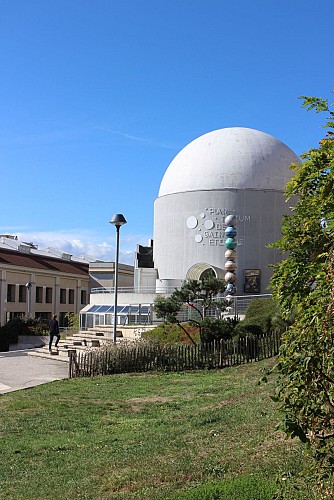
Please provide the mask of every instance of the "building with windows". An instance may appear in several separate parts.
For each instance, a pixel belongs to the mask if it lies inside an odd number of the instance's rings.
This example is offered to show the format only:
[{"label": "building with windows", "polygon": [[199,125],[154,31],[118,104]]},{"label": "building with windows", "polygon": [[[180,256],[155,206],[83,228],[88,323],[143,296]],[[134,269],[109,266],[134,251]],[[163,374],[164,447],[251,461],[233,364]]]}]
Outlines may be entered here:
[{"label": "building with windows", "polygon": [[[105,286],[112,287],[114,278],[114,262],[91,262],[86,258],[79,258],[55,249],[39,250],[34,244],[20,242],[15,236],[3,235],[0,239],[0,326],[16,317],[29,317],[50,320],[53,314],[58,314],[60,326],[66,326],[66,313],[78,313],[88,303],[91,289],[96,286]],[[119,280],[121,286],[128,286],[133,283],[133,266],[122,265],[120,269]]]},{"label": "building with windows", "polygon": [[[99,289],[103,288],[110,291],[114,289],[115,281],[115,262],[107,262],[95,261],[89,263],[90,289],[99,288]],[[129,287],[133,287],[134,279],[134,266],[132,265],[123,264],[119,263],[118,269],[119,277],[119,286],[128,288]]]}]

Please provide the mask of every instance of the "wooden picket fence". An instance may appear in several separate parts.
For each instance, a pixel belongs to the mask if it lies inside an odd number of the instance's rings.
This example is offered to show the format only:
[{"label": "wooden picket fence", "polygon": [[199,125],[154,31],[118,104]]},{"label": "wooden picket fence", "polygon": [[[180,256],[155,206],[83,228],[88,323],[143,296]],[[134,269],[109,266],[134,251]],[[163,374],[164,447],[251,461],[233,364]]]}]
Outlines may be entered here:
[{"label": "wooden picket fence", "polygon": [[121,373],[156,371],[180,371],[200,369],[218,369],[230,366],[239,365],[272,357],[278,354],[280,343],[280,335],[273,333],[265,336],[253,338],[246,337],[238,340],[224,340],[198,345],[186,345],[165,347],[148,345],[142,342],[124,345],[114,345],[96,350],[74,353],[70,353],[69,366],[69,374],[70,378]]}]

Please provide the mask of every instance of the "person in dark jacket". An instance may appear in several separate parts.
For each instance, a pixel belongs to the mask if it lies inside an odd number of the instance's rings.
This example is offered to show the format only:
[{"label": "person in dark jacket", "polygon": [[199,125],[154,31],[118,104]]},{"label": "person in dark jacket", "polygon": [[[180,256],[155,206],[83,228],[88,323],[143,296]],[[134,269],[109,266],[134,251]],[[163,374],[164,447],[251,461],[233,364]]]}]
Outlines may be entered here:
[{"label": "person in dark jacket", "polygon": [[49,332],[50,336],[49,341],[49,351],[51,351],[52,346],[53,338],[56,337],[55,346],[57,349],[60,338],[59,327],[57,316],[55,313],[49,323]]}]

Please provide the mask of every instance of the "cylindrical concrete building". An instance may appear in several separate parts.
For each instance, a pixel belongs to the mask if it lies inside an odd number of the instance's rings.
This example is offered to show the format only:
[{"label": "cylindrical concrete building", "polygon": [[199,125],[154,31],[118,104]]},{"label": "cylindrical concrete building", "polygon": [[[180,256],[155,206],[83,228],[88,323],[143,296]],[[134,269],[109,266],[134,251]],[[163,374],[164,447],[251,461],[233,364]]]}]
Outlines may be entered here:
[{"label": "cylindrical concrete building", "polygon": [[247,128],[234,127],[213,131],[198,138],[185,147],[170,164],[162,180],[154,209],[154,266],[158,274],[157,287],[178,286],[186,279],[199,279],[206,273],[213,273],[218,277],[225,277],[225,219],[226,215],[235,215],[237,220],[237,258],[236,283],[238,296],[244,293],[266,293],[271,273],[268,267],[279,259],[279,252],[265,247],[280,238],[282,215],[289,210],[283,195],[285,185],[292,175],[289,165],[299,162],[299,158],[281,141],[263,132]]}]

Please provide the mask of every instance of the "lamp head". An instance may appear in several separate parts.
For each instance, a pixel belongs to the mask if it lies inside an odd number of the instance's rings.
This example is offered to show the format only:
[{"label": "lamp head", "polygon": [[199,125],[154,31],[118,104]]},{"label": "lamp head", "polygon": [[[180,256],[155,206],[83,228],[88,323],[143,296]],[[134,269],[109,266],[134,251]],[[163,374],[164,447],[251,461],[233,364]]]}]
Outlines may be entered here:
[{"label": "lamp head", "polygon": [[127,223],[127,222],[125,218],[122,214],[114,214],[109,222],[114,225],[114,226],[119,227]]}]

